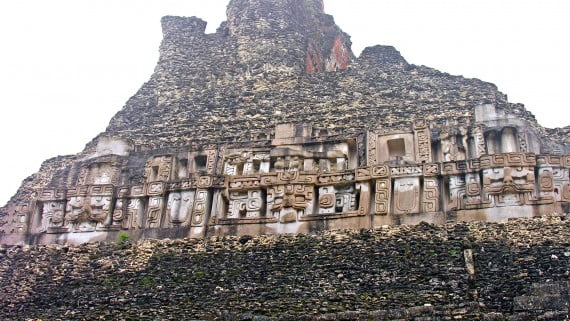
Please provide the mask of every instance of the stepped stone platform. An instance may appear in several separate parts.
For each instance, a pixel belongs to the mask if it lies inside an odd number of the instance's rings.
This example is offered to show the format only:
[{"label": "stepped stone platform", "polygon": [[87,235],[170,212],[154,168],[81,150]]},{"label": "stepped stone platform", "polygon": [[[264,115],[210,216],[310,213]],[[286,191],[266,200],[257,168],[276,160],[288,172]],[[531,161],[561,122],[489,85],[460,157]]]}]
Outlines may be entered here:
[{"label": "stepped stone platform", "polygon": [[45,245],[2,247],[0,251],[0,320],[337,320],[568,320],[570,302],[570,216],[516,219],[504,223],[468,223],[437,225],[423,223],[413,226],[385,227],[373,230],[337,230],[308,235],[224,236],[201,239],[122,241],[118,243],[90,243],[82,245]]}]

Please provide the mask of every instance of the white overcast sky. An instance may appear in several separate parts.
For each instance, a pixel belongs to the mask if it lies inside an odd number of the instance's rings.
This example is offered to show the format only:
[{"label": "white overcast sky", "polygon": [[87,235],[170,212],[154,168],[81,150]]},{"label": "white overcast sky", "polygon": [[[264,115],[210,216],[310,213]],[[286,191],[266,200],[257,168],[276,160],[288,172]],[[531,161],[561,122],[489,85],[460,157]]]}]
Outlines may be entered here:
[{"label": "white overcast sky", "polygon": [[[1,0],[0,5],[0,115],[2,122],[0,128],[0,205],[4,204],[15,192],[23,179],[38,170],[42,161],[58,155],[73,154],[81,151],[86,143],[105,129],[110,119],[151,75],[158,59],[158,49],[161,39],[160,18],[165,15],[198,16],[208,22],[207,32],[213,32],[224,19],[227,0]],[[570,64],[570,1],[564,0],[345,0],[325,0],[325,10],[334,16],[338,25],[352,36],[353,50],[357,56],[364,47],[379,44],[395,46],[410,63],[429,66],[453,74],[493,82],[514,102],[524,103],[536,116],[541,124],[548,127],[569,126]]]}]

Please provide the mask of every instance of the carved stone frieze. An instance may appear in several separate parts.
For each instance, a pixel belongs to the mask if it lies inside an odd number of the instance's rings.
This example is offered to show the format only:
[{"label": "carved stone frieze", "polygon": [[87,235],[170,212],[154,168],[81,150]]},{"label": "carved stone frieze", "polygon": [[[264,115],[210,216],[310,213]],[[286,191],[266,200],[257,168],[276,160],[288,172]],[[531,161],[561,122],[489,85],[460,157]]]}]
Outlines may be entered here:
[{"label": "carved stone frieze", "polygon": [[402,178],[396,178],[394,181],[394,188],[393,211],[395,215],[402,214],[414,214],[420,212],[420,186],[419,177],[404,177]]}]

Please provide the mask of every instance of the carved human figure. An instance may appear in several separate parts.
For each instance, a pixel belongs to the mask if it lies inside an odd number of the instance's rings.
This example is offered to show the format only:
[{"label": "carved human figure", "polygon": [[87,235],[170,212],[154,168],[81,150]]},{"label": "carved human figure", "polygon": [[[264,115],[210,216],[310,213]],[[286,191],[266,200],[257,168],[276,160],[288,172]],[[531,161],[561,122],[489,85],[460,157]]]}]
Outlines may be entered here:
[{"label": "carved human figure", "polygon": [[464,160],[465,158],[465,152],[461,151],[457,143],[457,139],[456,135],[447,131],[443,131],[441,135],[441,144],[443,156],[443,160],[447,162],[449,161]]},{"label": "carved human figure", "polygon": [[459,160],[463,160],[467,159],[469,155],[469,151],[468,140],[469,139],[467,127],[460,127],[459,129],[461,137],[462,145],[463,150],[461,151],[461,155]]}]

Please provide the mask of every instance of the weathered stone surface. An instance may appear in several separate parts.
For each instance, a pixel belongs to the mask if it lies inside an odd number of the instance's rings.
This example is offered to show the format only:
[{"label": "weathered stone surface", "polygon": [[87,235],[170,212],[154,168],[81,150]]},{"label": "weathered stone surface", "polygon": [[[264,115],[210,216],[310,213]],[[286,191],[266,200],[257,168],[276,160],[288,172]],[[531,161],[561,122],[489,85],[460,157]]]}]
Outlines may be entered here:
[{"label": "weathered stone surface", "polygon": [[[329,231],[313,235],[290,235],[243,237],[215,237],[202,240],[193,239],[131,242],[85,244],[80,246],[60,245],[18,246],[0,248],[0,318],[4,320],[77,320],[154,320],[211,319],[228,320],[562,320],[569,314],[570,222],[567,217],[511,220],[507,223],[467,223],[438,226],[425,224],[356,231]],[[465,251],[472,252],[474,271],[466,263]]]},{"label": "weathered stone surface", "polygon": [[196,17],[165,17],[161,20],[164,35],[159,60],[152,76],[112,119],[106,131],[91,141],[78,155],[58,157],[45,162],[38,173],[25,180],[15,196],[0,211],[0,241],[5,244],[71,242],[113,240],[120,229],[134,237],[205,237],[211,235],[267,234],[315,231],[338,228],[369,228],[387,225],[456,221],[503,221],[513,217],[558,214],[570,211],[570,146],[567,128],[543,129],[522,105],[509,103],[493,84],[443,73],[433,69],[408,63],[395,48],[388,46],[368,47],[356,58],[350,49],[350,39],[324,11],[322,0],[231,0],[226,19],[214,34],[205,34],[206,22]]}]

